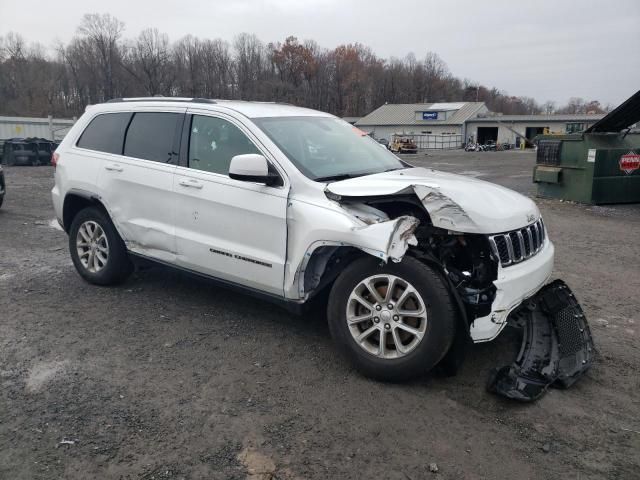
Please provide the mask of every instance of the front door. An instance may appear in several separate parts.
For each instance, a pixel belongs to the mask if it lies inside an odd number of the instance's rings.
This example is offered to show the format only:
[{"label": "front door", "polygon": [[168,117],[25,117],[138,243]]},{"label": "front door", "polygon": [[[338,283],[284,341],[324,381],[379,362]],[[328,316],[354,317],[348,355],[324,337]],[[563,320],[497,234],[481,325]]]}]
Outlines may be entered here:
[{"label": "front door", "polygon": [[183,160],[176,170],[174,180],[174,191],[176,195],[176,239],[179,264],[192,270],[263,291],[282,296],[283,288],[287,233],[286,218],[288,187],[284,178],[281,186],[270,186],[228,178],[229,165],[233,156],[250,153],[259,153],[270,159],[267,151],[256,146],[257,142],[248,129],[231,118],[223,115],[212,116],[211,112],[194,113],[187,116],[182,151]]}]

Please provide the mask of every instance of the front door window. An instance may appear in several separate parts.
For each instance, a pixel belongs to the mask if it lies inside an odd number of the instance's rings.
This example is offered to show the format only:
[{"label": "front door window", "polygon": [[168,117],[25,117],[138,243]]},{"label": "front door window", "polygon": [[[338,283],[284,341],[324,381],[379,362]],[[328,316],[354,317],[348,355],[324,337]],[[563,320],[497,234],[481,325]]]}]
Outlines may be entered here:
[{"label": "front door window", "polygon": [[189,148],[189,168],[225,175],[228,173],[231,160],[235,155],[248,154],[260,154],[259,150],[255,146],[240,129],[228,121],[214,117],[194,115],[192,121]]}]

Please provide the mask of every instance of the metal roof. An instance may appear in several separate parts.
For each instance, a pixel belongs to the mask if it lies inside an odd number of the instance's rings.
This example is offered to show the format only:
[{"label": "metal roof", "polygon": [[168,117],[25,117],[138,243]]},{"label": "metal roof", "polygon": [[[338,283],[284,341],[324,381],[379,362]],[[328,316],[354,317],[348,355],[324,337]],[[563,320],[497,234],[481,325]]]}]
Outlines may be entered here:
[{"label": "metal roof", "polygon": [[473,118],[468,121],[472,122],[556,122],[594,122],[599,120],[604,117],[604,114],[533,114],[529,115],[496,115]]},{"label": "metal roof", "polygon": [[[449,104],[437,103],[397,104],[385,104],[380,107],[356,122],[357,126],[405,125],[461,125],[485,105],[483,102],[467,102],[465,103],[453,103]],[[429,111],[448,111],[451,110],[457,110],[450,118],[443,120],[416,120],[416,112]],[[461,106],[460,108],[453,108]]]}]

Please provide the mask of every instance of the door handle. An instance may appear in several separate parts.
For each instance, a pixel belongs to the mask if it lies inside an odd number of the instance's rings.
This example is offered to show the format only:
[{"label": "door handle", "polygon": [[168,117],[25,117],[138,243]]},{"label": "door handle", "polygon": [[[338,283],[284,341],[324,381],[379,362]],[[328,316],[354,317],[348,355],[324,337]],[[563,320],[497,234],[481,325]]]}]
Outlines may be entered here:
[{"label": "door handle", "polygon": [[106,170],[113,171],[122,172],[123,170],[123,168],[118,164],[107,164],[105,167]]},{"label": "door handle", "polygon": [[184,179],[179,181],[179,185],[190,188],[202,189],[203,185],[199,182],[195,180],[184,180]]}]

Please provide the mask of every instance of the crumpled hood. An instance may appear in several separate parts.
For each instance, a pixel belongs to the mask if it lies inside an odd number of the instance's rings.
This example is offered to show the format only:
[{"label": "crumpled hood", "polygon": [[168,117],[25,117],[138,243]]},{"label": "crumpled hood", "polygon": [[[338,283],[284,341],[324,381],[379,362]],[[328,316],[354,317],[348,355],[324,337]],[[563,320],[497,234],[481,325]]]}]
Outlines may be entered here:
[{"label": "crumpled hood", "polygon": [[530,199],[510,189],[488,182],[455,174],[447,173],[421,167],[411,168],[339,181],[330,184],[326,187],[327,191],[342,197],[362,197],[412,193],[416,194],[429,214],[435,226],[449,230],[470,233],[498,233],[514,230],[527,225],[538,219],[540,213],[535,203]]}]

